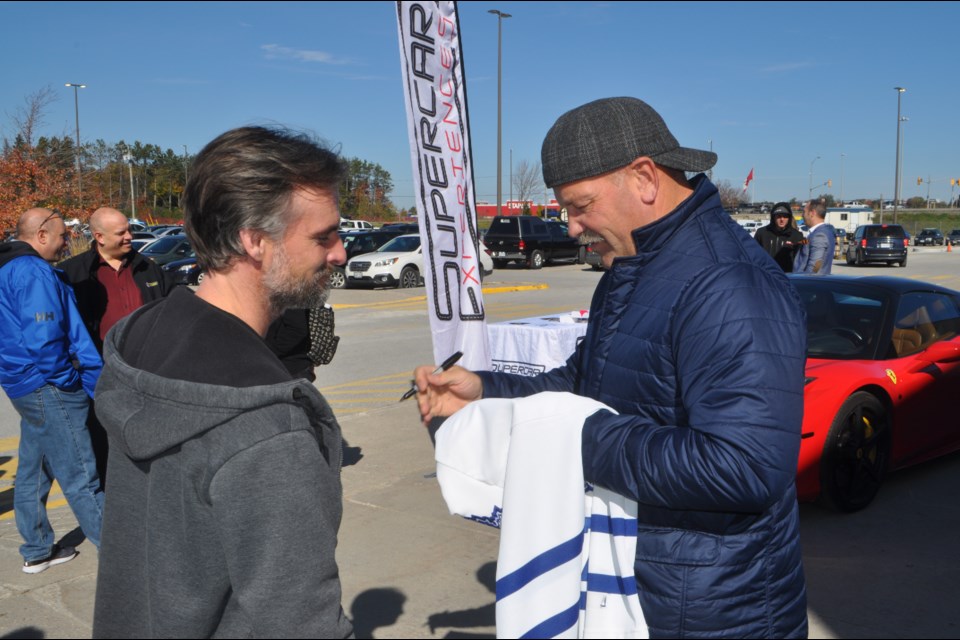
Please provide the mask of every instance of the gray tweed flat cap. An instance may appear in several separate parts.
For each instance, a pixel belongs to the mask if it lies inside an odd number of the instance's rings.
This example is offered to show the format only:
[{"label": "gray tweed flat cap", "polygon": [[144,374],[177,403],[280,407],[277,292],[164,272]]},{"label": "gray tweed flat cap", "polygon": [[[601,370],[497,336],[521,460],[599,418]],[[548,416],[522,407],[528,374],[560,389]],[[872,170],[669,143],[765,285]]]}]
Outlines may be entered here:
[{"label": "gray tweed flat cap", "polygon": [[550,188],[582,179],[593,177],[625,166],[642,156],[648,156],[661,166],[691,172],[702,172],[712,167],[717,161],[716,153],[680,147],[659,114],[645,102],[635,98],[618,97],[598,100],[573,109],[560,117],[547,134],[542,147],[541,157],[545,184]]}]

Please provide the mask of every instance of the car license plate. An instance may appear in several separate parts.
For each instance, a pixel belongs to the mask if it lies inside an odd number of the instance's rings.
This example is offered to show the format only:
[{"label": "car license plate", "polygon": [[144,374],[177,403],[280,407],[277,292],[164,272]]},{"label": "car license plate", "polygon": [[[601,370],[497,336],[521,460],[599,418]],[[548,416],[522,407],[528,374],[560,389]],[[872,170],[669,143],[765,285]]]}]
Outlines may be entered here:
[{"label": "car license plate", "polygon": [[885,249],[891,249],[893,248],[893,244],[888,242],[881,242],[880,244],[879,242],[879,247]]},{"label": "car license plate", "polygon": [[493,256],[498,258],[505,257],[505,252],[499,251],[495,252],[493,252]]}]

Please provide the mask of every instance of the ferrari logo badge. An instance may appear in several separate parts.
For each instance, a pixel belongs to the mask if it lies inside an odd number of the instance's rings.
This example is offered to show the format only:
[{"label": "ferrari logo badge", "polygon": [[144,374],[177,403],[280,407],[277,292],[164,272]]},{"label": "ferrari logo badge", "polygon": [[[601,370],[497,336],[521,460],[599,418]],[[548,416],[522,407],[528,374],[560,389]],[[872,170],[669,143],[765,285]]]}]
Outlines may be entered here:
[{"label": "ferrari logo badge", "polygon": [[894,371],[890,369],[887,369],[886,372],[887,375],[893,384],[896,385],[897,383],[897,377]]}]

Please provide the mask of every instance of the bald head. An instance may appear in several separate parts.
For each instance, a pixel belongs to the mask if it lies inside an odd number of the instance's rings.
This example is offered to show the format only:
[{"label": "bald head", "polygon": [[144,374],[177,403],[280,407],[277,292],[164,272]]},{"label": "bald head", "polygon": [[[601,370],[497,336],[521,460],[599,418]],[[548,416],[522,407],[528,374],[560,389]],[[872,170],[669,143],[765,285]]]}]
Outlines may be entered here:
[{"label": "bald head", "polygon": [[64,222],[58,214],[48,209],[42,208],[35,208],[26,211],[21,216],[17,225],[17,239],[27,243],[45,260],[49,262],[56,262],[62,255],[68,239],[68,233]]},{"label": "bald head", "polygon": [[120,260],[132,250],[132,235],[129,229],[129,221],[124,214],[114,208],[103,207],[96,210],[92,215],[89,221],[90,228],[99,253],[105,259],[109,261]]},{"label": "bald head", "polygon": [[89,220],[89,225],[92,231],[97,232],[102,232],[107,226],[119,224],[128,224],[126,216],[118,210],[108,207],[100,207],[91,216]]}]

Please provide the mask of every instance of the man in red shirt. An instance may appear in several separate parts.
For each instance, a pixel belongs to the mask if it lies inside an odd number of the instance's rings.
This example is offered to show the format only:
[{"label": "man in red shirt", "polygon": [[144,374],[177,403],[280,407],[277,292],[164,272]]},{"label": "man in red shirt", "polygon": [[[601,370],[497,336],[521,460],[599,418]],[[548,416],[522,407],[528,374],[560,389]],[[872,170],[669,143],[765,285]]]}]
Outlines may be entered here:
[{"label": "man in red shirt", "polygon": [[[132,238],[127,217],[116,209],[101,207],[92,214],[89,223],[93,238],[90,249],[59,264],[74,290],[80,315],[98,350],[102,353],[104,338],[111,327],[119,320],[145,304],[164,297],[167,292],[162,270],[156,263],[138,254],[132,247]],[[89,425],[101,480],[105,478],[108,446],[105,434],[91,410]]]},{"label": "man in red shirt", "polygon": [[70,259],[60,265],[74,288],[80,312],[91,336],[101,351],[104,338],[107,332],[116,322],[144,304],[165,296],[166,290],[162,271],[158,265],[140,255],[132,249],[132,235],[129,230],[129,222],[125,215],[116,209],[104,207],[96,210],[88,221],[94,238],[89,250]]}]

